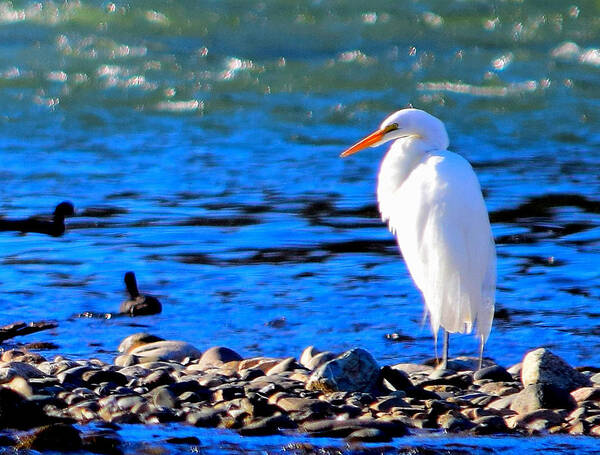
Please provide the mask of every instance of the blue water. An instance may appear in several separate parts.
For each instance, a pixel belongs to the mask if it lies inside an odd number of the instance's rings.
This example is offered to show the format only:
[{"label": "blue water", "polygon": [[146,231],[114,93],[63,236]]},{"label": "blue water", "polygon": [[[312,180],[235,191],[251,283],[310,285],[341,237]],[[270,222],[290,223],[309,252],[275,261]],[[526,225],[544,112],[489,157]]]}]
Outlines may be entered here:
[{"label": "blue water", "polygon": [[[560,1],[511,3],[431,2],[295,2],[77,2],[61,3],[17,1],[0,5],[0,213],[9,219],[49,213],[62,199],[74,202],[79,216],[69,219],[67,235],[58,239],[36,234],[0,233],[0,321],[52,319],[59,324],[53,331],[32,335],[21,341],[51,341],[59,347],[43,354],[113,360],[120,339],[139,330],[190,342],[202,349],[223,344],[245,355],[298,356],[307,345],[337,352],[362,345],[382,363],[421,362],[433,355],[433,342],[420,298],[385,226],[379,222],[375,206],[375,178],[384,149],[370,150],[341,161],[338,153],[376,127],[387,114],[410,103],[436,115],[446,123],[453,149],[471,161],[483,186],[498,250],[497,317],[485,353],[506,367],[518,362],[528,350],[545,345],[574,365],[599,365],[600,269],[600,30],[597,26],[600,7],[591,0],[568,6]],[[142,290],[157,295],[163,303],[163,314],[142,318],[89,319],[73,317],[81,312],[114,313],[125,296],[121,278],[126,270],[135,270]],[[451,355],[477,353],[474,336],[453,337]],[[396,332],[413,338],[404,342],[389,342],[384,335]],[[109,209],[108,217],[95,209]]]}]

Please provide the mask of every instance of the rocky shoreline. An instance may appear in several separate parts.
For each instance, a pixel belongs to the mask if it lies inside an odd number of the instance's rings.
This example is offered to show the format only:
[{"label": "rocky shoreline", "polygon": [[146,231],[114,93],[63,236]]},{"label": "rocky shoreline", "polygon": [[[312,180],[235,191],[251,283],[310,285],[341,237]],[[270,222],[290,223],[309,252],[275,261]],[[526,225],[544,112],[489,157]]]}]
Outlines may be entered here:
[{"label": "rocky shoreline", "polygon": [[[0,367],[0,446],[39,450],[84,450],[95,453],[122,454],[122,443],[117,432],[121,425],[138,423],[151,425],[178,422],[198,427],[225,428],[245,436],[260,436],[301,433],[313,437],[341,438],[355,442],[387,442],[406,435],[432,431],[473,435],[517,434],[543,434],[600,435],[600,368],[573,368],[545,348],[527,352],[522,362],[507,369],[488,361],[480,371],[474,371],[476,360],[469,358],[452,359],[445,371],[429,365],[407,364],[380,366],[366,350],[356,348],[339,355],[307,347],[298,358],[243,357],[226,347],[213,347],[203,352],[189,343],[163,340],[149,334],[136,334],[124,339],[119,348],[122,353],[111,365],[99,360],[72,360],[59,356],[51,360],[21,348],[3,351]],[[83,424],[90,423],[96,423],[89,432]]]}]

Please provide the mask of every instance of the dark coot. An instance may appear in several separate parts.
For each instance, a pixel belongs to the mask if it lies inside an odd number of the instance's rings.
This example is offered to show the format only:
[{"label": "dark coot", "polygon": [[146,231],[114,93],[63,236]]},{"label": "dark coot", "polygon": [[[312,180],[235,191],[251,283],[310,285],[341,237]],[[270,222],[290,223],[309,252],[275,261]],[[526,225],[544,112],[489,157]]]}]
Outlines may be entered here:
[{"label": "dark coot", "polygon": [[149,295],[140,294],[134,272],[129,271],[125,274],[124,281],[130,298],[122,303],[120,307],[120,313],[135,316],[158,314],[162,311],[162,305],[156,297]]},{"label": "dark coot", "polygon": [[75,212],[73,204],[65,200],[56,206],[53,216],[49,219],[37,216],[19,220],[17,219],[0,219],[0,231],[18,231],[24,233],[40,233],[56,237],[62,236],[65,231],[65,218],[74,216]]}]

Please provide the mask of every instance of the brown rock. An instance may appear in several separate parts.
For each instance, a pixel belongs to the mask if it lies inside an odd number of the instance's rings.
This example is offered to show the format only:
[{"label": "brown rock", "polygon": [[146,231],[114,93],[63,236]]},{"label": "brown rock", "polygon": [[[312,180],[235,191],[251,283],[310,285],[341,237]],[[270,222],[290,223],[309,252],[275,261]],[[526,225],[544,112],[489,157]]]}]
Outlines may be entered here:
[{"label": "brown rock", "polygon": [[479,391],[486,394],[490,395],[501,396],[508,396],[519,392],[521,390],[517,387],[509,383],[501,382],[492,382],[480,386]]},{"label": "brown rock", "polygon": [[408,403],[401,398],[394,396],[387,396],[389,397],[384,397],[380,399],[371,405],[370,408],[377,412],[387,412],[396,407],[408,407]]},{"label": "brown rock", "polygon": [[571,396],[578,402],[587,401],[600,401],[600,387],[582,387],[571,392]]},{"label": "brown rock", "polygon": [[506,418],[507,427],[512,428],[524,428],[533,431],[539,431],[544,430],[556,425],[560,425],[563,421],[562,417],[558,412],[548,409],[539,409],[534,411],[519,415]]},{"label": "brown rock", "polygon": [[281,374],[281,373],[293,371],[297,369],[304,369],[304,367],[298,363],[296,361],[293,357],[289,357],[279,362],[267,371],[266,374],[269,375]]},{"label": "brown rock", "polygon": [[218,367],[223,365],[228,362],[233,361],[241,361],[242,357],[234,351],[225,347],[217,346],[209,349],[201,356],[197,366],[201,369],[206,369],[210,367]]},{"label": "brown rock", "polygon": [[4,388],[5,387],[19,393],[23,396],[29,398],[34,394],[33,390],[30,384],[23,378],[19,376],[15,376],[10,382],[4,384]]},{"label": "brown rock", "polygon": [[489,403],[486,408],[489,409],[498,410],[511,409],[513,403],[518,396],[518,394],[514,394],[512,395],[506,396],[495,400]]},{"label": "brown rock", "polygon": [[569,423],[568,429],[568,433],[574,435],[581,435],[589,433],[589,425],[587,422],[577,419],[570,422]]},{"label": "brown rock", "polygon": [[276,400],[276,405],[287,412],[298,412],[308,410],[312,412],[320,414],[328,412],[331,408],[330,404],[322,400],[305,398],[288,397],[284,397]]}]

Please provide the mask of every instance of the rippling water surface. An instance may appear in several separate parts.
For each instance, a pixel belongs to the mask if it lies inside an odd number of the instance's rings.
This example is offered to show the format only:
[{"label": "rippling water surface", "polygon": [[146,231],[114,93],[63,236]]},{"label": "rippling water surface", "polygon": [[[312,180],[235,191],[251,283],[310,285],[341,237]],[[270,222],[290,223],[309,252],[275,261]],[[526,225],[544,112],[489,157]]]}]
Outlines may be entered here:
[{"label": "rippling water surface", "polygon": [[[471,161],[482,183],[498,247],[498,313],[486,353],[505,367],[519,361],[527,349],[545,345],[575,365],[600,364],[600,132],[600,8],[597,2],[446,2],[274,1],[0,2],[0,210],[7,219],[49,213],[60,200],[72,200],[78,210],[63,238],[0,232],[0,300],[2,321],[54,319],[59,328],[27,338],[54,342],[58,349],[45,353],[112,360],[120,338],[140,330],[192,342],[202,349],[219,343],[245,355],[296,356],[309,344],[336,352],[362,345],[382,363],[424,360],[433,354],[431,333],[423,318],[422,303],[398,254],[393,237],[379,220],[375,204],[375,178],[384,149],[370,150],[343,161],[337,157],[344,148],[373,129],[388,113],[409,104],[432,112],[447,124],[452,149]],[[129,269],[137,272],[141,288],[163,300],[163,314],[142,318],[84,319],[73,316],[84,311],[115,312],[124,297],[122,275]],[[453,339],[452,355],[476,353],[476,340],[471,335]],[[384,335],[395,332],[406,336],[407,341],[392,343]]]}]

